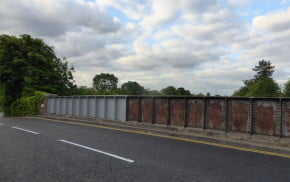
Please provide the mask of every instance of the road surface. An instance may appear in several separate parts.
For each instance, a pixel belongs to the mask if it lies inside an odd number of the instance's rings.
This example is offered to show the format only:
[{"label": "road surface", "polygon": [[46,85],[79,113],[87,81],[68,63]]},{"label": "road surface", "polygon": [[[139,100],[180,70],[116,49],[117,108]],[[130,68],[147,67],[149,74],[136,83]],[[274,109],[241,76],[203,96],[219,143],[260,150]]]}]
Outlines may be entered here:
[{"label": "road surface", "polygon": [[218,182],[248,181],[267,182],[290,181],[290,159],[286,158],[230,149],[202,144],[157,137],[109,129],[69,123],[27,118],[0,118],[0,181],[6,182],[13,181],[29,182],[38,181],[50,182],[53,181],[116,181],[120,182],[125,181],[163,182],[175,181],[179,182],[186,181],[200,181],[204,182],[211,181]]}]

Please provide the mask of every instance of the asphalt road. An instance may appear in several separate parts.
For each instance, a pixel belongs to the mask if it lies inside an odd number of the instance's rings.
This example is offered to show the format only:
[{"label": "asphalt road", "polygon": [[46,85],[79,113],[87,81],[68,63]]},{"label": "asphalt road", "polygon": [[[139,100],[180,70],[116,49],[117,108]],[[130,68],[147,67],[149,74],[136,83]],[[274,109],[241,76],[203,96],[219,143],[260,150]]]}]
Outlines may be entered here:
[{"label": "asphalt road", "polygon": [[144,181],[149,182],[175,181],[179,182],[186,181],[200,181],[205,182],[210,181],[235,182],[239,181],[276,182],[281,181],[290,182],[290,159],[279,157],[212,146],[170,139],[99,128],[37,119],[19,118],[0,118],[0,181],[6,182],[15,181],[27,182],[40,181],[56,181],[63,182],[67,181],[71,182],[80,181]]}]

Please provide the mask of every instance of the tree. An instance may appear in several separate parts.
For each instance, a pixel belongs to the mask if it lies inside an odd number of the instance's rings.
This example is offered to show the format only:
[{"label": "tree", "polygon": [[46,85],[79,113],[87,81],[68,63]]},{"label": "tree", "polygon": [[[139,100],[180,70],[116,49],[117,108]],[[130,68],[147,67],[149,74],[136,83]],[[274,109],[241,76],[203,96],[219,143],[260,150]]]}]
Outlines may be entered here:
[{"label": "tree", "polygon": [[243,83],[244,81],[244,86],[243,86],[238,90],[234,92],[233,96],[241,96],[245,97],[247,96],[249,92],[252,87],[257,82],[253,79],[249,79],[251,80],[244,80]]},{"label": "tree", "polygon": [[122,83],[121,89],[122,93],[126,95],[141,95],[145,93],[145,91],[144,87],[139,84],[139,83],[131,81],[129,81],[127,82],[123,84]]},{"label": "tree", "polygon": [[275,66],[272,66],[270,61],[261,60],[258,65],[253,68],[253,71],[257,72],[253,79],[242,81],[244,82],[244,86],[243,86],[238,90],[234,92],[233,96],[257,97],[276,97],[280,95],[281,91],[278,84],[273,80],[272,75],[274,71]]},{"label": "tree", "polygon": [[283,93],[285,97],[290,97],[290,80],[289,80],[285,83]]},{"label": "tree", "polygon": [[256,65],[253,69],[253,71],[257,72],[255,76],[255,79],[258,80],[263,77],[271,77],[275,70],[274,71],[275,66],[272,66],[270,61],[262,60],[260,61],[259,61],[258,65]]},{"label": "tree", "polygon": [[147,89],[145,91],[147,96],[148,95],[161,95],[161,93],[157,90],[151,90]]},{"label": "tree", "polygon": [[196,96],[201,97],[206,96],[202,93],[199,93],[194,96]]},{"label": "tree", "polygon": [[4,35],[0,35],[0,83],[2,88],[5,88],[4,95],[4,107],[6,114],[8,111],[9,105],[15,100],[28,93],[36,90],[63,95],[69,94],[71,89],[74,85],[72,72],[74,71],[72,67],[70,69],[66,60],[59,59],[55,54],[52,47],[47,45],[40,39],[35,39],[28,35],[22,35],[18,38],[14,36]]},{"label": "tree", "polygon": [[164,95],[178,95],[178,92],[174,86],[169,86],[161,90],[161,94]]},{"label": "tree", "polygon": [[73,91],[73,94],[76,95],[97,95],[96,91],[92,88],[88,88],[87,86],[78,86],[80,87],[76,87]]},{"label": "tree", "polygon": [[161,90],[161,95],[191,95],[190,91],[188,90],[186,90],[182,87],[181,87],[177,89],[173,86],[169,86]]},{"label": "tree", "polygon": [[177,89],[177,95],[191,95],[190,91],[188,90],[186,90],[182,87],[181,87]]},{"label": "tree", "polygon": [[95,77],[93,79],[93,88],[100,94],[110,94],[108,93],[113,92],[118,89],[117,88],[118,79],[114,74],[104,73],[100,73],[102,74],[95,75]]},{"label": "tree", "polygon": [[279,96],[281,92],[280,89],[279,85],[271,78],[267,77],[262,77],[264,78],[260,78],[255,84],[250,87],[249,91],[246,96],[251,97],[275,97]]}]

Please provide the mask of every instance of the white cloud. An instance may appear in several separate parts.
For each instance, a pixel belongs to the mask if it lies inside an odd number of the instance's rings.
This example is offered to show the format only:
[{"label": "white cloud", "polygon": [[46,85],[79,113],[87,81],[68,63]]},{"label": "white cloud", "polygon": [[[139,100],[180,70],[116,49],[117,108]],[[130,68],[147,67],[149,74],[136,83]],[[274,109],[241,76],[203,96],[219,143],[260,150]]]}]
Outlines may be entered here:
[{"label": "white cloud", "polygon": [[230,6],[235,7],[243,7],[249,4],[255,0],[229,0],[228,2]]},{"label": "white cloud", "polygon": [[276,12],[271,13],[263,16],[259,16],[254,19],[253,22],[253,26],[262,30],[269,32],[275,32],[288,31],[290,28],[290,8],[286,9],[288,10],[283,10]]},{"label": "white cloud", "polygon": [[261,16],[255,17],[252,22],[252,26],[250,27],[249,31],[245,33],[243,41],[236,43],[235,46],[238,47],[241,55],[240,60],[246,60],[252,65],[256,64],[258,60],[264,59],[269,60],[276,66],[276,70],[274,74],[274,78],[277,79],[279,84],[284,84],[289,78],[289,72],[286,72],[285,69],[290,69],[289,56],[290,58],[290,51],[289,53],[290,44],[288,40],[290,40],[290,8],[286,9],[277,11]]},{"label": "white cloud", "polygon": [[82,0],[10,0],[0,2],[0,33],[12,34],[16,35],[26,33],[42,38],[50,45],[54,46],[58,57],[67,57],[69,62],[76,68],[76,80],[78,84],[84,84],[90,86],[94,75],[103,72],[115,74],[123,83],[129,80],[138,81],[147,88],[156,89],[161,89],[169,85],[186,88],[195,93],[230,94],[241,86],[243,80],[251,78],[254,74],[251,68],[261,59],[271,60],[278,70],[274,75],[280,84],[288,78],[290,47],[290,8],[276,11],[254,17],[250,23],[246,22],[237,12],[235,8],[245,7],[251,5],[251,0],[242,1],[232,0],[227,1],[211,0],[143,0],[134,1],[128,0],[100,0],[89,2]]},{"label": "white cloud", "polygon": [[146,0],[139,0],[135,1],[129,0],[110,0],[100,1],[96,0],[95,3],[102,8],[105,9],[108,7],[113,7],[119,10],[123,13],[130,18],[135,20],[139,20],[146,16],[148,12],[149,4],[150,2]]},{"label": "white cloud", "polygon": [[117,22],[110,16],[101,12],[98,7],[91,3],[86,3],[82,1],[56,0],[43,1],[39,0],[9,0],[9,1],[0,1],[0,18],[2,29],[3,29],[11,33],[18,34],[29,33],[38,36],[54,37],[62,35],[68,31],[78,32],[83,27],[89,29],[97,34],[107,33],[116,31],[120,28],[120,24]]}]

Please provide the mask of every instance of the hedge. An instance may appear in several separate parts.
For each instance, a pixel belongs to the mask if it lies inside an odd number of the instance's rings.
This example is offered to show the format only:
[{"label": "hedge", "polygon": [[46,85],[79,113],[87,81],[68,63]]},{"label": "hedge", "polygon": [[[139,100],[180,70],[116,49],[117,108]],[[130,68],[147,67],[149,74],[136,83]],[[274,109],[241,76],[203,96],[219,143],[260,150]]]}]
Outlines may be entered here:
[{"label": "hedge", "polygon": [[36,91],[33,96],[25,96],[13,102],[10,107],[10,115],[15,116],[20,116],[35,115],[39,114],[40,110],[40,106],[42,103],[45,97],[45,93],[44,92]]}]

